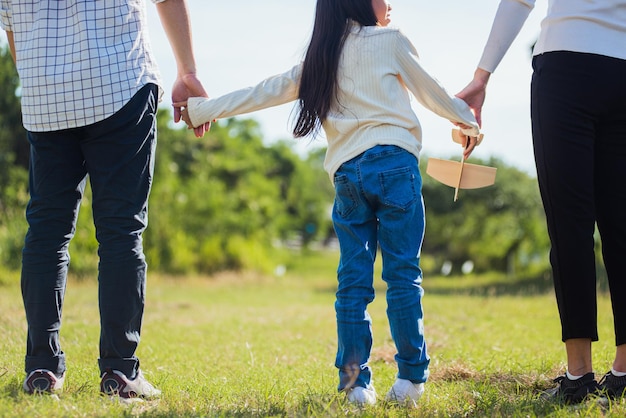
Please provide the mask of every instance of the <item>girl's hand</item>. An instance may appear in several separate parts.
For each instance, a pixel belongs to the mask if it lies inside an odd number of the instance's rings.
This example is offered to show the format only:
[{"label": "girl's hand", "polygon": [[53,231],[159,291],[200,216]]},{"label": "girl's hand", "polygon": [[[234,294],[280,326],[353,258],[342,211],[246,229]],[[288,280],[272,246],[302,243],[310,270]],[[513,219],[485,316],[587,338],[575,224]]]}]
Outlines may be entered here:
[{"label": "girl's hand", "polygon": [[463,160],[467,160],[474,149],[477,146],[481,143],[483,138],[483,134],[481,134],[477,137],[467,136],[465,136],[466,141],[464,145]]},{"label": "girl's hand", "polygon": [[187,107],[187,101],[182,101],[184,102],[177,102],[173,103],[173,105],[177,114],[178,118],[177,122],[181,120],[185,122],[189,129],[194,129],[194,127],[191,122]]},{"label": "girl's hand", "polygon": [[186,107],[182,107],[180,111],[180,115],[182,120],[186,123],[189,128],[190,129],[194,129],[189,116],[188,110]]}]

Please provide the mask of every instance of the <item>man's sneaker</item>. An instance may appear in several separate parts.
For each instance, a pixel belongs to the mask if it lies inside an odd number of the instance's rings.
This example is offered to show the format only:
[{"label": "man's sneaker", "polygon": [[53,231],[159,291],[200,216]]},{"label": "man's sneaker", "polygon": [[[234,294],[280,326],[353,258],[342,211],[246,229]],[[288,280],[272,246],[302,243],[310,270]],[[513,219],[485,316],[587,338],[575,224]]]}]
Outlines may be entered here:
[{"label": "man's sneaker", "polygon": [[619,398],[625,395],[626,387],[626,376],[616,376],[610,371],[602,377],[599,383],[601,391],[607,396],[611,398]]},{"label": "man's sneaker", "polygon": [[554,399],[567,404],[574,404],[582,402],[588,395],[598,395],[600,391],[600,387],[596,380],[593,372],[589,372],[580,378],[575,380],[571,380],[565,374],[554,379],[554,383],[559,384],[554,388],[550,389],[545,392],[546,397]]},{"label": "man's sneaker", "polygon": [[371,405],[375,405],[377,395],[375,389],[371,386],[366,388],[359,386],[357,386],[347,390],[347,398],[350,403],[355,404],[360,406]]},{"label": "man's sneaker", "polygon": [[417,402],[424,392],[424,383],[414,383],[408,380],[398,378],[387,394],[385,399],[388,401],[402,403],[409,407],[417,407]]},{"label": "man's sneaker", "polygon": [[138,398],[151,399],[161,396],[161,391],[157,389],[149,382],[145,379],[140,369],[135,378],[131,380],[126,377],[122,372],[115,370],[107,369],[102,375],[100,388],[102,393],[109,396],[118,396],[124,399]]},{"label": "man's sneaker", "polygon": [[28,374],[23,384],[24,391],[30,394],[51,393],[62,391],[65,375],[58,376],[46,369],[36,369]]}]

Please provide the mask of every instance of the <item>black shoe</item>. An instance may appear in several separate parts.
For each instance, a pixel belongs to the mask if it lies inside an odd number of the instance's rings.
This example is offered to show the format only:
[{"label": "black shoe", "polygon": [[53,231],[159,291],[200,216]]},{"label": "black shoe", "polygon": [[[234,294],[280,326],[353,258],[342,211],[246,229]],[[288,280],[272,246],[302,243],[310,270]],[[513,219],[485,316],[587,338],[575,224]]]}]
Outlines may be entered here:
[{"label": "black shoe", "polygon": [[570,380],[565,374],[554,379],[554,383],[558,383],[558,386],[545,392],[548,397],[567,404],[574,404],[582,402],[588,395],[594,395],[599,393],[600,389],[600,385],[596,382],[595,377],[593,372],[589,372],[580,378],[575,380]]},{"label": "black shoe", "polygon": [[616,376],[610,371],[604,375],[600,381],[599,385],[601,390],[605,394],[610,398],[619,398],[623,396],[626,389],[626,376]]}]

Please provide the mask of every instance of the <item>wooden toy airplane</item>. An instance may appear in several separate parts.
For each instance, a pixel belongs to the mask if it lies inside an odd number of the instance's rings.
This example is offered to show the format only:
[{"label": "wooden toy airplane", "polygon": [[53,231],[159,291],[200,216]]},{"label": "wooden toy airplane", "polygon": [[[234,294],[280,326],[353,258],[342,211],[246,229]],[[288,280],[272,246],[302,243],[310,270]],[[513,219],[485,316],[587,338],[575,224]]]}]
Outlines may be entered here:
[{"label": "wooden toy airplane", "polygon": [[[444,184],[455,188],[454,201],[457,202],[459,189],[472,189],[486,187],[494,184],[497,169],[493,167],[483,166],[474,164],[466,163],[464,158],[462,157],[460,162],[433,158],[429,158],[426,172],[435,179]],[[468,145],[468,138],[458,129],[452,129],[452,135],[453,141],[460,144],[464,148]],[[481,133],[477,140],[476,146],[482,141],[483,136]]]}]

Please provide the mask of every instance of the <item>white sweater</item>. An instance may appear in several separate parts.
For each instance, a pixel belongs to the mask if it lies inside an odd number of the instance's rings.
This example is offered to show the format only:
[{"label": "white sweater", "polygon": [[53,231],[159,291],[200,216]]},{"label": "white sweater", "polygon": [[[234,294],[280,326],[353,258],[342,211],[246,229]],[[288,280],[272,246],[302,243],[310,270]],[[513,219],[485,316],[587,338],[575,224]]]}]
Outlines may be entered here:
[{"label": "white sweater", "polygon": [[[465,102],[448,94],[444,88],[420,66],[416,51],[408,39],[397,29],[373,26],[363,27],[355,23],[344,45],[338,73],[338,102],[332,108],[323,124],[328,146],[324,166],[332,181],[334,174],[340,165],[376,145],[395,145],[407,150],[419,158],[422,140],[420,123],[411,108],[410,91],[423,106],[444,118],[471,126],[465,133],[474,136],[478,135],[479,129],[473,114]],[[236,91],[214,99],[192,98],[188,101],[189,116],[194,126],[216,119],[229,117],[297,100],[301,70],[301,63],[284,73],[268,78],[256,86]]]},{"label": "white sweater", "polygon": [[[597,54],[626,60],[626,0],[549,0],[547,15],[542,21],[540,35],[534,49],[534,55],[555,51],[567,51]],[[490,72],[494,71],[519,32],[535,4],[535,0],[501,0],[480,62],[479,67]]]}]

